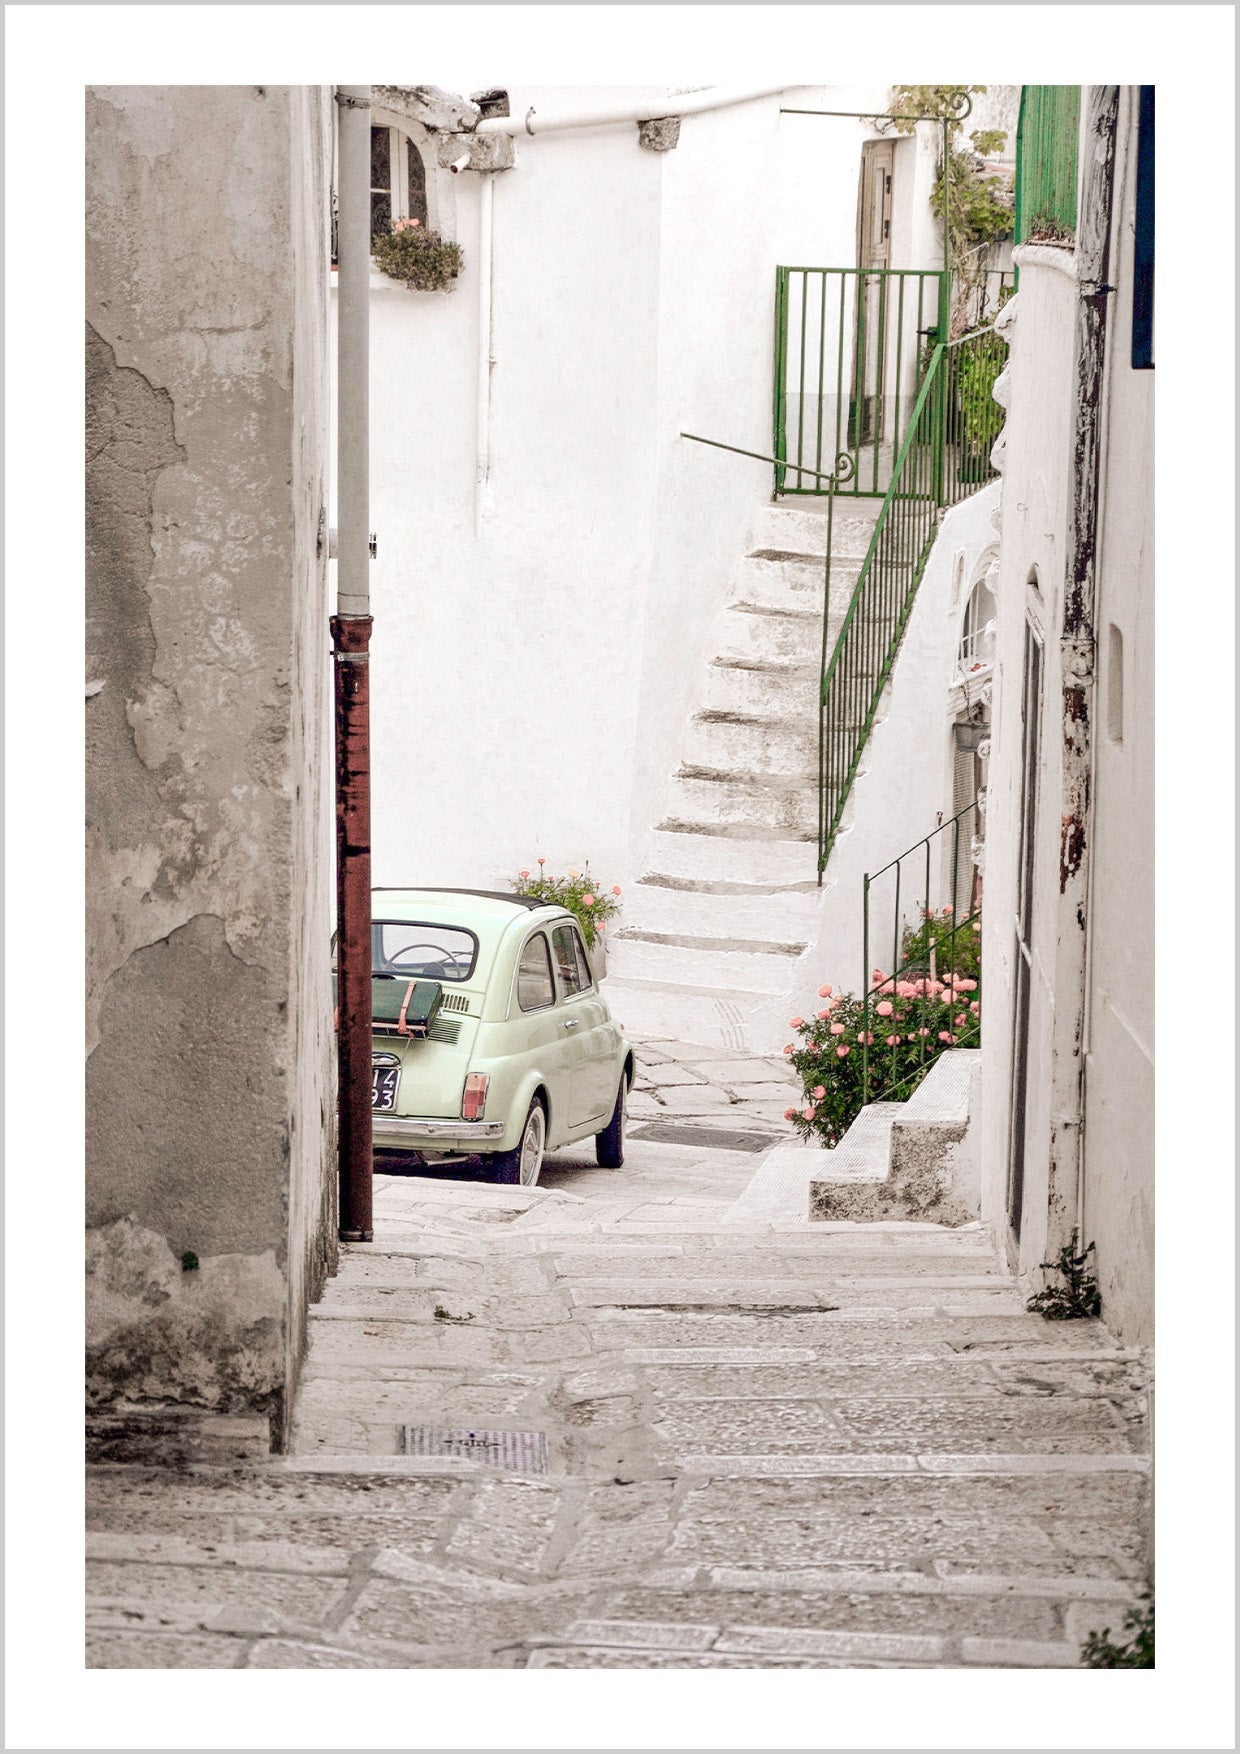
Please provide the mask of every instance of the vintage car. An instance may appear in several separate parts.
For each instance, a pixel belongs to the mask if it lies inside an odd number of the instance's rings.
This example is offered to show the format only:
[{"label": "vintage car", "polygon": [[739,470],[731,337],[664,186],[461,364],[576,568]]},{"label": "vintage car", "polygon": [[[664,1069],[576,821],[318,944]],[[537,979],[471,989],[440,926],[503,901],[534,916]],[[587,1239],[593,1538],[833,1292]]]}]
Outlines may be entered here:
[{"label": "vintage car", "polygon": [[545,1152],[594,1136],[598,1164],[617,1169],[623,1162],[627,1096],[634,1074],[634,1054],[601,996],[579,926],[569,911],[510,894],[434,889],[376,889],[372,897],[373,1125],[376,1169],[383,1169],[387,1152],[416,1167],[478,1159],[488,1180],[530,1186],[537,1182]]}]

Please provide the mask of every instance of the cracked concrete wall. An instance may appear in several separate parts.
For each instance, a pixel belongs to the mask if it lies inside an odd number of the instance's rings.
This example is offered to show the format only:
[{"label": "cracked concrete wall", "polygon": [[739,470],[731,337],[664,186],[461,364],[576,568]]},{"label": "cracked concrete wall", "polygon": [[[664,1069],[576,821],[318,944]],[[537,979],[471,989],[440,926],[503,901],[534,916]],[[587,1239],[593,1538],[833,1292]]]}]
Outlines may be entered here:
[{"label": "cracked concrete wall", "polygon": [[329,966],[329,666],[326,624],[327,226],[331,96],[325,87],[95,88],[87,94],[87,1054],[88,1398],[163,1400],[270,1411],[276,1441],[304,1339],[304,1309],[332,1264],[334,1200]]}]

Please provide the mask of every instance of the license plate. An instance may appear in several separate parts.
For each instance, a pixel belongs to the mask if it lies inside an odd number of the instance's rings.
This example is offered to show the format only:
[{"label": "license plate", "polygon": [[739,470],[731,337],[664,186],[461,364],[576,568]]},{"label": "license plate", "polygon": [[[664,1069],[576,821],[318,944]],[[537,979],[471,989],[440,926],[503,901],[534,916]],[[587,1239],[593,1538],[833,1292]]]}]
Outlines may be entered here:
[{"label": "license plate", "polygon": [[372,1109],[383,1111],[395,1109],[400,1072],[400,1067],[374,1067],[372,1071]]}]

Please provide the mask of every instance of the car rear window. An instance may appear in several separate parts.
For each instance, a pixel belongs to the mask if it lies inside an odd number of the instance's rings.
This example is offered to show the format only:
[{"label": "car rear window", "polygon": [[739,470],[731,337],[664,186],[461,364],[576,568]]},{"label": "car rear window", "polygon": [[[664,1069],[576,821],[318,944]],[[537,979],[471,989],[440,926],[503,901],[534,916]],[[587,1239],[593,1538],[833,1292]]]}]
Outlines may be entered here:
[{"label": "car rear window", "polygon": [[585,953],[575,928],[568,924],[555,926],[552,933],[557,968],[565,996],[572,996],[589,988],[593,983]]},{"label": "car rear window", "polygon": [[476,964],[479,945],[476,935],[465,928],[428,922],[397,922],[378,920],[372,923],[372,969],[374,973],[461,982],[469,979]]}]

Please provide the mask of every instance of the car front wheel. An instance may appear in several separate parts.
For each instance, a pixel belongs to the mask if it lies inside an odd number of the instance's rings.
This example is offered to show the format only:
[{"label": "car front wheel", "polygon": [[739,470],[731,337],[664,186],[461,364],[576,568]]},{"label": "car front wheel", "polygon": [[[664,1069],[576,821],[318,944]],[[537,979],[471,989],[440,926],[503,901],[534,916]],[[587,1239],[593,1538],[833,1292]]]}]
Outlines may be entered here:
[{"label": "car front wheel", "polygon": [[494,1183],[532,1187],[538,1182],[546,1141],[546,1117],[541,1103],[536,1097],[531,1103],[522,1131],[520,1142],[514,1150],[492,1154],[487,1164],[487,1178]]},{"label": "car front wheel", "polygon": [[602,1167],[615,1169],[623,1166],[625,1129],[627,1117],[627,1102],[628,1080],[622,1071],[614,1110],[608,1125],[596,1135],[596,1156],[598,1164]]}]

